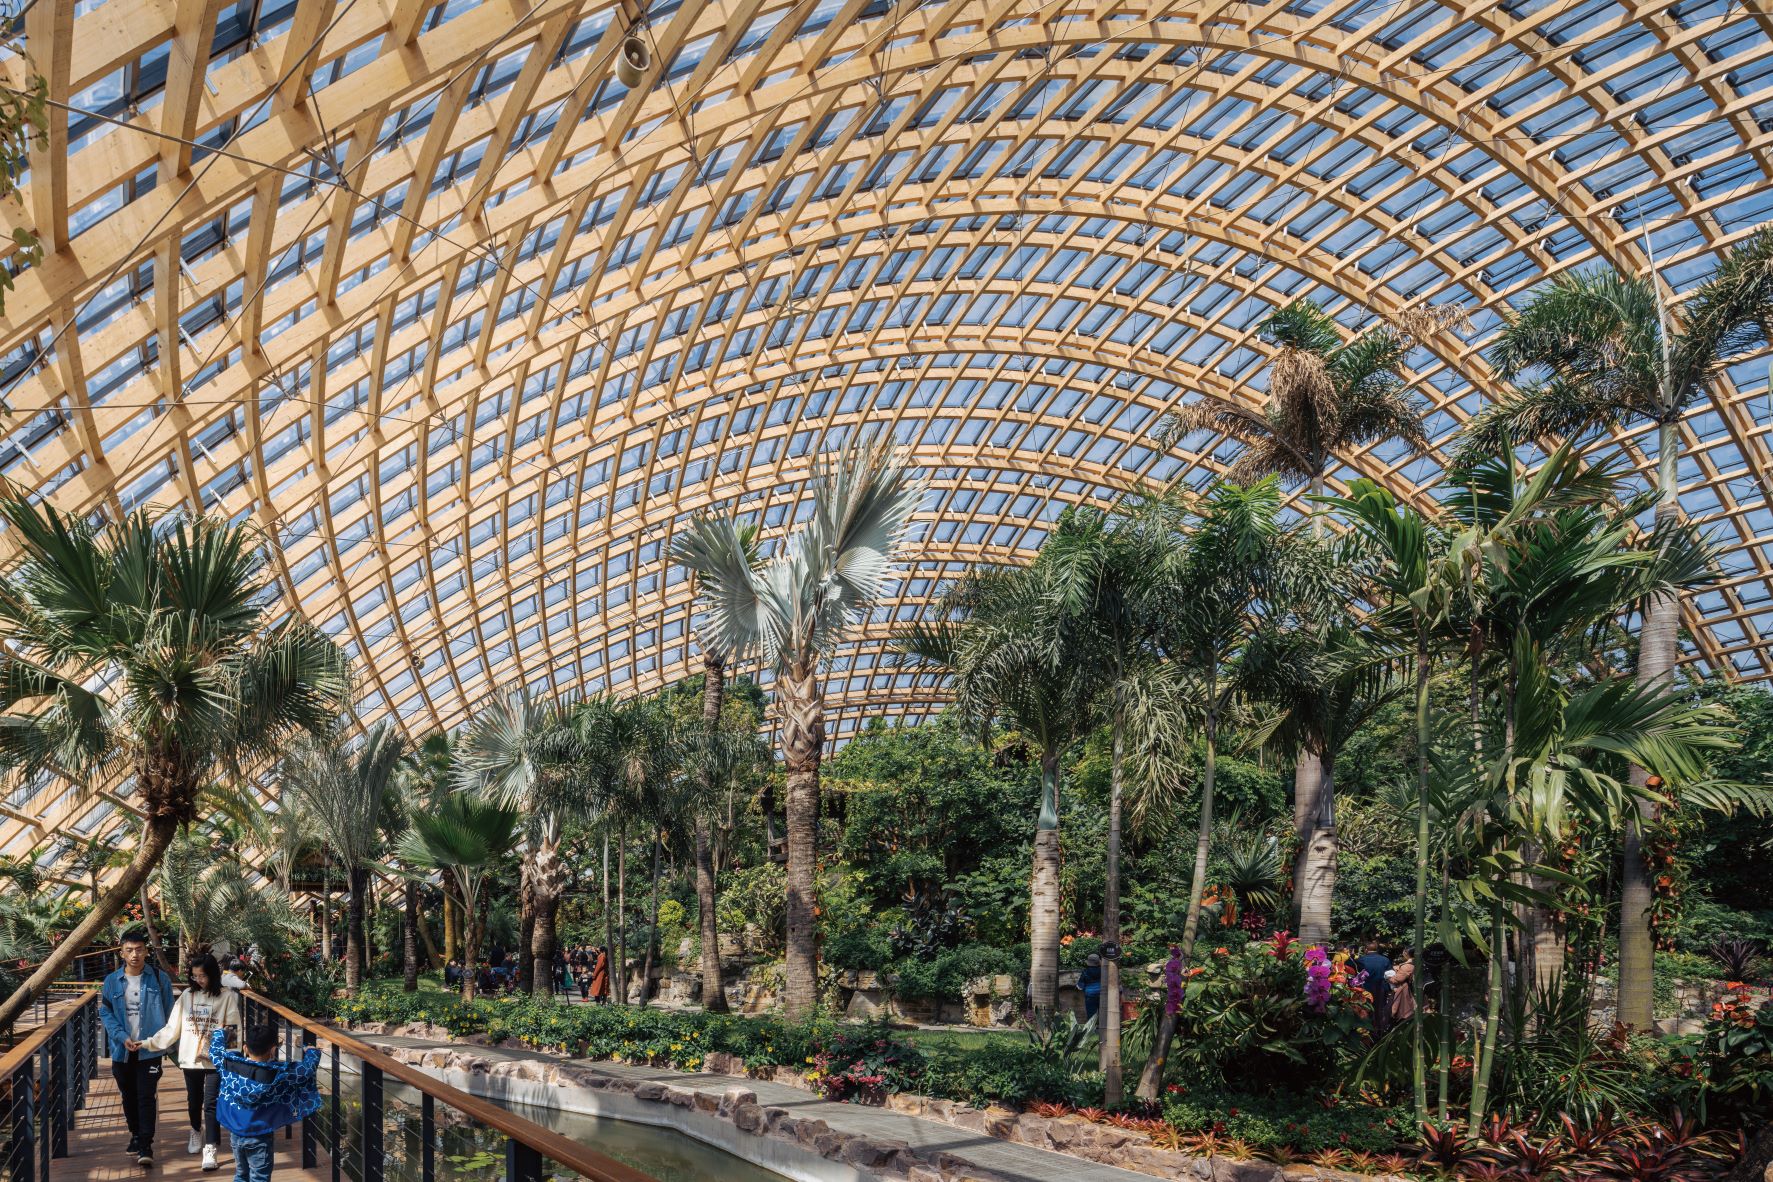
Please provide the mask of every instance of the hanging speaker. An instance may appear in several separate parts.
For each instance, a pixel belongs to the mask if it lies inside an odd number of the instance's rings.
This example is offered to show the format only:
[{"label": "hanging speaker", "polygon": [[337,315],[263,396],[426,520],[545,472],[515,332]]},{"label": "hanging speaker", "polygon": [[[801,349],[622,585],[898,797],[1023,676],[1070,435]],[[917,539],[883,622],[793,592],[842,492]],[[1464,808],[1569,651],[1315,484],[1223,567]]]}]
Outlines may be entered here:
[{"label": "hanging speaker", "polygon": [[643,81],[652,64],[652,55],[646,41],[637,33],[631,32],[623,39],[618,56],[616,75],[626,88],[635,90]]}]

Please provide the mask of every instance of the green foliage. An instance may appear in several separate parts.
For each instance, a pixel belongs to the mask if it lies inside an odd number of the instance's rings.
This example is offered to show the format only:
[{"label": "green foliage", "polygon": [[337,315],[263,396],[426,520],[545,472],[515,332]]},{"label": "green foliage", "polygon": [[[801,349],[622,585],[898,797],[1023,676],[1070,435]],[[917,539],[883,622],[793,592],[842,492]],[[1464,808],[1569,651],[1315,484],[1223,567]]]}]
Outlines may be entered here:
[{"label": "green foliage", "polygon": [[1258,1154],[1282,1150],[1301,1156],[1329,1150],[1374,1153],[1389,1152],[1411,1137],[1415,1125],[1408,1107],[1372,1104],[1350,1100],[1332,1092],[1309,1096],[1286,1090],[1255,1093],[1179,1084],[1169,1087],[1162,1106],[1164,1119],[1184,1133],[1205,1134],[1244,1141]]},{"label": "green foliage", "polygon": [[753,866],[732,868],[721,876],[716,912],[720,931],[737,935],[752,932],[760,939],[765,948],[780,951],[784,941],[786,875],[784,867],[770,861]]},{"label": "green foliage", "polygon": [[1737,985],[1715,1004],[1699,1037],[1683,1043],[1673,1074],[1680,1080],[1679,1095],[1703,1120],[1731,1127],[1754,1128],[1773,1119],[1773,1001],[1759,1003],[1747,986]]},{"label": "green foliage", "polygon": [[1014,978],[1018,996],[1027,973],[1029,953],[1026,945],[1004,948],[981,944],[969,944],[931,956],[910,956],[893,962],[890,967],[893,993],[901,998],[956,1001],[962,996],[966,981],[1006,973]]}]

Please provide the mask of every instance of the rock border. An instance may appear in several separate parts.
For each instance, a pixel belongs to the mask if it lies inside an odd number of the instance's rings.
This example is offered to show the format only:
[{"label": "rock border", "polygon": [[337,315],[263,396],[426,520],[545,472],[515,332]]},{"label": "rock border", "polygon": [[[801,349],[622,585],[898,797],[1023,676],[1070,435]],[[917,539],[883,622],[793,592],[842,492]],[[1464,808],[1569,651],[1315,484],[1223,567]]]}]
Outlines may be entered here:
[{"label": "rock border", "polygon": [[[485,1034],[460,1037],[432,1024],[365,1023],[350,1027],[355,1033],[420,1038],[454,1045],[440,1048],[378,1048],[410,1066],[632,1095],[635,1100],[697,1110],[728,1121],[741,1132],[780,1140],[878,1177],[916,1182],[1012,1182],[952,1152],[923,1153],[900,1141],[884,1141],[833,1130],[824,1120],[796,1117],[783,1108],[758,1104],[755,1093],[736,1084],[719,1094],[603,1073],[580,1063],[490,1059],[459,1048],[496,1046]],[[1148,1135],[1071,1115],[1050,1118],[997,1106],[981,1109],[960,1102],[895,1092],[885,1098],[886,1110],[945,1124],[970,1132],[1177,1182],[1415,1182],[1405,1176],[1360,1174],[1303,1163],[1281,1165],[1263,1160],[1200,1156],[1155,1146]],[[716,1052],[705,1057],[702,1073],[765,1080],[812,1093],[814,1089],[800,1073],[779,1065],[766,1074],[750,1072],[739,1057]]]}]

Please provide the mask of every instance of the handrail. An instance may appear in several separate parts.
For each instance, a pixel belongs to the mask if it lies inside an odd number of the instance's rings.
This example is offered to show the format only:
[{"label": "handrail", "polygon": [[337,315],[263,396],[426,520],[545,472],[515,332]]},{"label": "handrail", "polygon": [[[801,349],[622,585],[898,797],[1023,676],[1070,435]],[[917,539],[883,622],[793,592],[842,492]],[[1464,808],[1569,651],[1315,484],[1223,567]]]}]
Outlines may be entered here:
[{"label": "handrail", "polygon": [[0,1081],[4,1081],[22,1067],[28,1065],[32,1057],[73,1018],[82,1007],[97,1002],[97,990],[88,990],[83,997],[63,1002],[52,1010],[48,1019],[31,1029],[17,1045],[0,1055]]},{"label": "handrail", "polygon": [[418,1069],[401,1062],[335,1028],[306,1017],[249,989],[243,989],[240,996],[279,1016],[286,1023],[328,1043],[387,1075],[499,1132],[548,1159],[595,1182],[655,1182],[648,1175],[489,1102],[455,1088]]}]

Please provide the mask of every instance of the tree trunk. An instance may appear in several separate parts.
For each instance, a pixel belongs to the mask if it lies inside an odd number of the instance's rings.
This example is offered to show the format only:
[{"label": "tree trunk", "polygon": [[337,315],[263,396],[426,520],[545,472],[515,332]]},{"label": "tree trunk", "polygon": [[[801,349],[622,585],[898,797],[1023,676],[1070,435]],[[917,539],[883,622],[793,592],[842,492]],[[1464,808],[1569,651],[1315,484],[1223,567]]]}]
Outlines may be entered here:
[{"label": "tree trunk", "polygon": [[626,952],[626,935],[627,919],[625,905],[626,865],[626,845],[625,822],[618,828],[617,858],[615,953],[616,959],[613,969],[614,994],[617,1004],[626,1005],[628,1001],[628,968]]},{"label": "tree trunk", "polygon": [[702,999],[703,1008],[708,1012],[726,1013],[729,1009],[724,991],[724,979],[720,961],[717,910],[717,881],[713,863],[710,827],[706,817],[698,817],[695,827],[695,855],[701,949]]},{"label": "tree trunk", "polygon": [[520,930],[514,957],[516,964],[516,985],[519,992],[534,993],[535,985],[532,970],[536,922],[536,894],[532,865],[520,866],[519,879]]},{"label": "tree trunk", "polygon": [[179,823],[172,814],[152,816],[144,825],[141,843],[133,858],[123,869],[118,880],[81,922],[62,940],[56,944],[38,967],[0,1007],[0,1031],[9,1031],[15,1021],[75,959],[133,898],[137,897],[173,839]]},{"label": "tree trunk", "polygon": [[476,996],[477,986],[477,960],[479,948],[479,926],[475,917],[475,893],[467,890],[467,884],[463,883],[463,904],[461,910],[462,944],[462,973],[461,996],[464,1001],[472,1002]]},{"label": "tree trunk", "polygon": [[139,890],[139,904],[142,914],[142,922],[155,963],[164,971],[172,972],[174,967],[168,960],[157,928],[154,922],[146,879]]},{"label": "tree trunk", "polygon": [[[1627,1026],[1646,1030],[1653,1027],[1653,995],[1654,955],[1650,919],[1653,890],[1651,871],[1644,861],[1643,830],[1653,817],[1655,803],[1640,796],[1627,810],[1623,835],[1619,951],[1618,1021]],[[1681,604],[1677,594],[1654,596],[1646,606],[1639,641],[1637,681],[1640,686],[1663,686],[1669,682],[1677,659]],[[1659,424],[1656,521],[1659,525],[1678,518],[1677,471],[1679,437],[1675,421]],[[1630,770],[1631,783],[1639,793],[1647,792],[1648,771],[1634,765]]]},{"label": "tree trunk", "polygon": [[427,965],[433,971],[441,969],[446,962],[439,952],[433,940],[429,927],[422,914],[424,895],[423,887],[418,884],[414,884],[417,891],[417,898],[420,911],[416,926],[417,934],[424,951]]},{"label": "tree trunk", "polygon": [[[615,947],[615,919],[611,904],[610,877],[610,848],[609,835],[606,828],[602,841],[602,851],[601,894],[606,933],[606,943],[604,949],[606,958],[613,958]],[[613,960],[609,964],[609,969],[614,969]]]},{"label": "tree trunk", "polygon": [[[1120,869],[1122,829],[1125,710],[1124,694],[1116,686],[1112,727],[1111,774],[1102,934],[1103,940],[1118,945],[1120,941]],[[1100,1067],[1104,1074],[1105,1103],[1112,1108],[1122,1100],[1120,966],[1118,958],[1102,960],[1102,987],[1099,1012],[1101,1016],[1101,1046]]]},{"label": "tree trunk", "polygon": [[643,959],[640,1003],[643,1008],[650,1004],[650,980],[655,957],[655,950],[658,946],[658,922],[661,870],[662,840],[655,835],[651,872],[651,890],[650,913],[647,941]]},{"label": "tree trunk", "polygon": [[816,917],[817,832],[820,766],[824,736],[822,690],[815,661],[782,669],[777,683],[786,784],[786,822],[787,838],[784,1007],[787,1018],[792,1022],[812,1017],[818,998],[818,959]]},{"label": "tree trunk", "polygon": [[444,943],[443,954],[446,965],[453,961],[459,961],[461,940],[459,913],[454,899],[446,889],[443,893],[443,935]]},{"label": "tree trunk", "polygon": [[1300,822],[1300,846],[1295,881],[1299,913],[1299,939],[1306,945],[1328,945],[1332,932],[1332,908],[1339,848],[1334,811],[1334,756],[1301,749],[1295,773],[1296,817]]},{"label": "tree trunk", "polygon": [[320,931],[323,963],[331,964],[334,960],[331,926],[330,891],[330,877],[327,867],[323,865],[320,904]]},{"label": "tree trunk", "polygon": [[1418,624],[1415,678],[1417,825],[1415,904],[1412,946],[1412,971],[1409,986],[1413,994],[1414,1008],[1412,1019],[1412,1079],[1416,1121],[1420,1124],[1427,1119],[1426,1063],[1423,1042],[1423,1029],[1426,999],[1423,988],[1430,830],[1429,801],[1429,759],[1431,743],[1428,650],[1425,625]]},{"label": "tree trunk", "polygon": [[1481,1042],[1475,1066],[1468,1127],[1476,1130],[1486,1115],[1500,1023],[1501,1000],[1505,984],[1503,966],[1506,953],[1504,925],[1504,903],[1498,899],[1492,902],[1491,913],[1490,952],[1486,1012]]},{"label": "tree trunk", "polygon": [[[1205,764],[1202,782],[1202,796],[1197,845],[1191,880],[1191,892],[1179,954],[1182,963],[1186,968],[1197,936],[1211,840],[1216,770],[1217,708],[1216,669],[1208,675],[1208,706],[1204,733],[1205,745]],[[1140,1099],[1149,1102],[1159,1099],[1167,1056],[1175,1033],[1176,1019],[1166,1012],[1161,1020],[1151,1053],[1142,1073],[1137,1094]]]},{"label": "tree trunk", "polygon": [[1058,804],[1060,789],[1059,749],[1050,746],[1042,752],[1042,798],[1033,845],[1030,890],[1030,1002],[1037,1021],[1049,1021],[1055,1013],[1059,962],[1061,845],[1058,827]]},{"label": "tree trunk", "polygon": [[520,957],[529,967],[530,991],[541,996],[553,996],[554,966],[557,950],[557,920],[560,897],[567,884],[569,874],[559,851],[558,826],[551,820],[537,841],[535,855],[529,867],[531,931],[526,933]]},{"label": "tree trunk", "polygon": [[403,963],[403,992],[416,992],[419,978],[419,887],[416,882],[407,881],[403,887],[402,945]]},{"label": "tree trunk", "polygon": [[367,872],[358,867],[347,867],[349,899],[346,923],[345,987],[348,996],[355,996],[362,984],[364,915],[363,880],[367,878]]},{"label": "tree trunk", "polygon": [[[701,950],[702,1004],[706,1012],[728,1012],[719,952],[717,908],[717,880],[713,857],[711,826],[706,812],[713,807],[716,792],[715,769],[711,762],[706,762],[703,771],[704,800],[695,821],[695,859]],[[720,723],[724,700],[724,658],[704,650],[703,726],[705,734],[711,742],[720,734]]]}]

